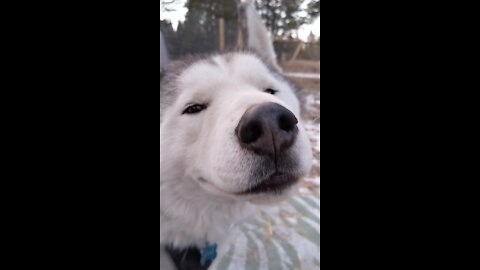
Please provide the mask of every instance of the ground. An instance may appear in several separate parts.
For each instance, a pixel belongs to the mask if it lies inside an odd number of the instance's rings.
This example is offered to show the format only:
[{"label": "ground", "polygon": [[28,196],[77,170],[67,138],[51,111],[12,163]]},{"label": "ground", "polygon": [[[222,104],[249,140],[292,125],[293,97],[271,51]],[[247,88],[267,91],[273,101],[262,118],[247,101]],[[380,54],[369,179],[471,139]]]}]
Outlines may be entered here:
[{"label": "ground", "polygon": [[307,79],[303,80],[296,78],[296,83],[304,87],[303,91],[306,95],[305,108],[302,116],[311,141],[314,156],[313,165],[310,175],[300,182],[298,193],[289,200],[275,207],[268,207],[258,211],[257,215],[250,220],[232,230],[234,239],[227,253],[216,260],[210,269],[223,270],[261,270],[265,269],[276,270],[293,270],[297,269],[308,270],[320,269],[320,139],[320,84],[318,80]]}]

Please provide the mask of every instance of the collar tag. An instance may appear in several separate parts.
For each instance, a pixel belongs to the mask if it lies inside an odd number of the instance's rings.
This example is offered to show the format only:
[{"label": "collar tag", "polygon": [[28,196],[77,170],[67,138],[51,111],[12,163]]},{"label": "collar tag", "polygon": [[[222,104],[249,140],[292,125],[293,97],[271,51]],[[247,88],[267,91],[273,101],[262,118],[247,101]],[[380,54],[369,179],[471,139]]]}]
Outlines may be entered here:
[{"label": "collar tag", "polygon": [[203,266],[208,263],[212,261],[216,258],[217,254],[217,244],[206,244],[201,250],[201,265]]}]

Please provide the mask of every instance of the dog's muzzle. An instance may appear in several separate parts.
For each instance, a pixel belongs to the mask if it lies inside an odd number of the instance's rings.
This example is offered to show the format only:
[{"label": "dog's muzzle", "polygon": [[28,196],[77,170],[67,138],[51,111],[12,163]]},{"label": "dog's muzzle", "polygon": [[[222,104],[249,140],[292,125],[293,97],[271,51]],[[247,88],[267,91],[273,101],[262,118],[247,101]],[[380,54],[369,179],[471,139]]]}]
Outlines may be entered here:
[{"label": "dog's muzzle", "polygon": [[276,160],[279,155],[293,144],[298,134],[297,119],[292,112],[277,103],[268,102],[255,105],[251,107],[243,114],[236,129],[236,134],[241,146],[253,152],[258,155],[266,155],[271,157]]}]

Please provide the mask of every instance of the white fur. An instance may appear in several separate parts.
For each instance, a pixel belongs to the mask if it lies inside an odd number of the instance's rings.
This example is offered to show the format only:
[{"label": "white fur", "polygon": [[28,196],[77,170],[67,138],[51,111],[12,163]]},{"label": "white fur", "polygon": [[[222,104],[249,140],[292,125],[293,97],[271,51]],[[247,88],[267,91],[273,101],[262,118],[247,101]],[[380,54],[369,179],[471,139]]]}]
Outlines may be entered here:
[{"label": "white fur", "polygon": [[[258,58],[250,54],[232,54],[228,61],[224,56],[213,57],[214,64],[207,61],[197,62],[182,72],[176,81],[177,87],[181,91],[174,104],[164,111],[160,131],[160,168],[161,224],[160,237],[161,243],[168,243],[178,247],[184,247],[192,245],[202,246],[207,242],[221,244],[228,234],[229,228],[249,215],[255,208],[251,202],[278,200],[275,195],[258,195],[240,196],[233,194],[242,191],[249,187],[248,174],[258,161],[255,155],[247,153],[240,147],[234,131],[244,112],[253,105],[265,102],[275,102],[290,110],[300,119],[299,102],[289,84],[270,72]],[[308,174],[311,164],[311,149],[302,124],[298,122],[299,132],[298,137],[291,150],[300,165],[292,170],[302,175]],[[181,113],[189,103],[208,104],[207,110],[191,115]],[[273,88],[279,91],[275,96],[264,92],[265,88]],[[207,179],[207,183],[199,181],[199,177]]]},{"label": "white fur", "polygon": [[[281,71],[275,60],[275,55],[268,33],[255,11],[251,0],[242,3],[246,8],[248,39],[247,46],[259,54],[262,59],[250,53],[239,53],[213,56],[208,59],[195,62],[167,83],[167,87],[176,93],[161,100],[160,147],[160,246],[168,244],[180,248],[191,246],[201,247],[207,243],[217,243],[219,256],[225,251],[230,228],[254,213],[258,203],[272,203],[287,198],[291,189],[279,194],[236,195],[252,186],[251,171],[258,167],[262,158],[242,149],[235,134],[235,129],[246,110],[254,105],[266,102],[278,103],[292,112],[299,121],[298,126],[299,131],[296,141],[288,150],[288,154],[296,162],[295,166],[283,169],[292,174],[301,177],[310,171],[312,156],[310,144],[300,119],[300,104],[291,86],[280,76],[266,67],[262,60],[276,71]],[[206,109],[196,114],[181,114],[186,106],[192,103],[208,105]],[[175,269],[163,249],[161,255],[161,269],[166,270]],[[268,87],[279,91],[273,95],[264,92]]]}]

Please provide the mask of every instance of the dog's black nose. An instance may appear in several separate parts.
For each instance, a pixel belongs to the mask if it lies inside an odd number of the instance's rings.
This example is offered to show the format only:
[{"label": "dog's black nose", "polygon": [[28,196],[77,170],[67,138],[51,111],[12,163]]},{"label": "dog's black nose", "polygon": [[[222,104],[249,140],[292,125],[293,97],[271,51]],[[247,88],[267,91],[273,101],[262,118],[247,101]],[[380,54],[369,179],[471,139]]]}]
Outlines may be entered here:
[{"label": "dog's black nose", "polygon": [[241,145],[254,152],[260,155],[275,155],[291,146],[295,140],[298,132],[297,119],[292,112],[277,103],[268,102],[252,106],[243,115],[236,129],[236,133]]}]

